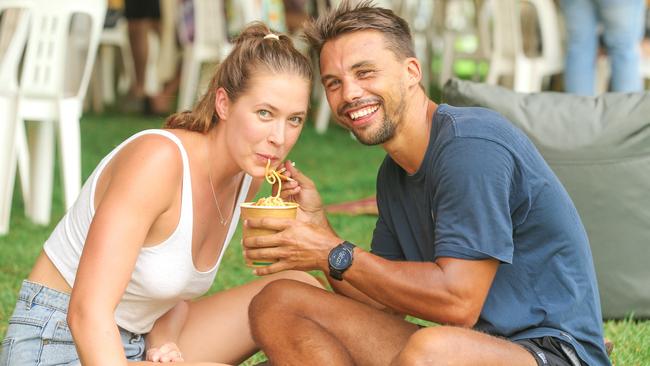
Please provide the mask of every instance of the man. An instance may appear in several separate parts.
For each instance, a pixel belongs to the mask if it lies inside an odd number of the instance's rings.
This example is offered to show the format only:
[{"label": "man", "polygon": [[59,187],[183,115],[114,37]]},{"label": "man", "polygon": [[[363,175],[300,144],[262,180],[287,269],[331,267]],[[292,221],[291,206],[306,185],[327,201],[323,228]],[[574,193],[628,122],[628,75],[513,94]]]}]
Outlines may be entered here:
[{"label": "man", "polygon": [[[277,258],[277,264],[255,270],[260,276],[285,269],[322,270],[329,275],[335,294],[290,281],[271,282],[253,301],[249,309],[252,333],[272,364],[283,365],[583,365],[609,365],[603,342],[598,291],[587,238],[576,211],[565,190],[526,136],[497,113],[481,108],[457,108],[432,102],[420,86],[421,66],[415,57],[407,23],[391,12],[364,2],[354,7],[345,1],[339,8],[313,23],[306,33],[320,55],[321,78],[337,122],[351,130],[360,142],[369,145],[381,144],[388,154],[377,175],[378,219],[369,253],[339,238],[328,225],[314,183],[288,164],[284,164],[295,181],[284,184],[283,195],[296,197],[302,208],[298,220],[267,219],[247,220],[244,225],[282,230],[277,234],[243,240],[248,259]],[[423,329],[403,319],[405,314],[441,324]]]}]

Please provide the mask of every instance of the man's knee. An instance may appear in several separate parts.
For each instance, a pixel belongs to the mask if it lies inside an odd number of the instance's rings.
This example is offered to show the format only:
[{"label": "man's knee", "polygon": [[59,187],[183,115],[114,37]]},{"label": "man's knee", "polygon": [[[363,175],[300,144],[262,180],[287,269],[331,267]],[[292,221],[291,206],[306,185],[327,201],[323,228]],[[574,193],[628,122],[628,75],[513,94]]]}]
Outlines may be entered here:
[{"label": "man's knee", "polygon": [[269,283],[253,298],[249,306],[249,318],[252,328],[262,327],[264,323],[275,320],[281,317],[296,315],[297,311],[301,311],[301,305],[307,297],[306,293],[315,287],[310,284],[292,279],[282,278]]},{"label": "man's knee", "polygon": [[439,361],[447,359],[447,353],[453,350],[454,327],[444,326],[437,326],[422,329],[414,333],[409,339],[406,345],[399,355],[394,365],[437,365]]},{"label": "man's knee", "polygon": [[[249,313],[256,314],[265,313],[273,310],[276,308],[282,308],[286,305],[290,305],[291,303],[287,298],[291,296],[291,290],[297,285],[301,283],[292,279],[283,278],[271,282],[265,285],[256,296],[253,297],[249,307]],[[286,304],[281,303],[286,301]]]}]

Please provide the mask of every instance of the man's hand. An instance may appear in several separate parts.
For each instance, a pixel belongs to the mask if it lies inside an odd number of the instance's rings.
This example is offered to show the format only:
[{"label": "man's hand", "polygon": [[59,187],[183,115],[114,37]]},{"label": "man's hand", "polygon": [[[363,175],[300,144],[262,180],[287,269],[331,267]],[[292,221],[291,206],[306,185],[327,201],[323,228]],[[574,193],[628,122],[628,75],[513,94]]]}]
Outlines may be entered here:
[{"label": "man's hand", "polygon": [[167,342],[159,347],[151,348],[146,351],[146,361],[158,362],[162,363],[177,362],[183,362],[182,354],[181,354],[180,350],[176,344],[172,342]]},{"label": "man's hand", "polygon": [[[328,225],[320,195],[313,181],[293,166],[291,161],[288,160],[284,162],[285,171],[281,173],[294,181],[282,181],[282,188],[280,196],[285,200],[297,202],[300,206],[298,210],[297,219],[306,222],[310,222],[321,225]],[[276,192],[277,184],[274,188],[274,192]]]},{"label": "man's hand", "polygon": [[299,220],[271,218],[262,218],[260,219],[248,219],[243,223],[251,228],[265,228],[280,231],[275,234],[247,238],[243,240],[244,252],[245,257],[250,260],[278,260],[277,262],[265,267],[256,268],[255,275],[266,275],[289,269],[304,270],[313,270],[318,269],[326,271],[328,267],[328,255],[331,249],[343,241],[333,233],[329,227],[325,227],[308,222],[303,222]]}]

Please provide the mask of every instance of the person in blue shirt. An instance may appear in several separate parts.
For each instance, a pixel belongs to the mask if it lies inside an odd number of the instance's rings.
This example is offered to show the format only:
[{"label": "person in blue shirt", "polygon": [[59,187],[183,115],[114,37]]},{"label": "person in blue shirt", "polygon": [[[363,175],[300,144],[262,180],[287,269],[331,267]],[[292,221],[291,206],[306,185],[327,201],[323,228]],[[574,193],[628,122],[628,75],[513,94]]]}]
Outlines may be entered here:
[{"label": "person in blue shirt", "polygon": [[[307,34],[320,57],[321,78],[335,119],[365,145],[381,145],[388,153],[377,175],[377,196],[379,215],[369,253],[338,236],[328,224],[315,183],[289,164],[284,165],[295,182],[283,183],[283,197],[295,197],[302,207],[297,219],[248,219],[244,225],[281,230],[276,234],[243,240],[248,259],[277,259],[276,264],[256,269],[257,275],[266,275],[286,269],[321,270],[326,273],[335,293],[306,286],[295,281],[281,280],[268,284],[253,300],[249,308],[252,335],[272,364],[285,365],[531,365],[610,365],[604,345],[598,289],[587,236],[570,197],[529,139],[497,112],[482,108],[459,108],[431,101],[421,85],[422,66],[415,57],[408,24],[392,12],[365,1],[353,7],[348,1],[307,27]],[[440,324],[422,328],[404,319],[404,314]]]}]

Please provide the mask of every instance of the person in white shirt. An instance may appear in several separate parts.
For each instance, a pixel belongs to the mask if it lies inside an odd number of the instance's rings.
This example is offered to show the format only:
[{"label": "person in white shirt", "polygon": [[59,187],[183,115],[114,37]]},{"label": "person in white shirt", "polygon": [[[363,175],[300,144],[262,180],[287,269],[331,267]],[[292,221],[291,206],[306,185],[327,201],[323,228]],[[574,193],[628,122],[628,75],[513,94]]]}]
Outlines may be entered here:
[{"label": "person in white shirt", "polygon": [[245,285],[200,298],[212,285],[224,252],[236,228],[240,202],[254,198],[263,179],[268,158],[274,167],[280,165],[297,140],[306,117],[312,77],[310,62],[295,49],[287,36],[274,34],[262,23],[254,23],[243,31],[230,55],[221,63],[205,94],[192,109],[168,117],[163,129],[143,131],[126,140],[102,160],[86,182],[77,201],[61,220],[47,241],[28,278],[23,284],[3,342],[1,359],[12,365],[60,364],[121,365],[130,361],[169,362],[184,361],[197,364],[240,363],[258,350],[249,331],[247,308],[252,297],[271,281],[287,277],[320,287],[315,278],[301,272],[285,272],[262,278]]}]

